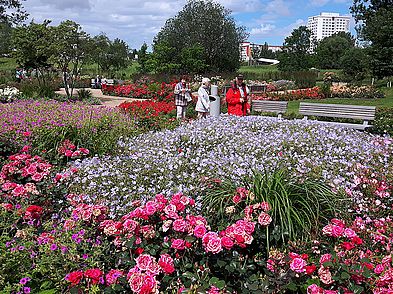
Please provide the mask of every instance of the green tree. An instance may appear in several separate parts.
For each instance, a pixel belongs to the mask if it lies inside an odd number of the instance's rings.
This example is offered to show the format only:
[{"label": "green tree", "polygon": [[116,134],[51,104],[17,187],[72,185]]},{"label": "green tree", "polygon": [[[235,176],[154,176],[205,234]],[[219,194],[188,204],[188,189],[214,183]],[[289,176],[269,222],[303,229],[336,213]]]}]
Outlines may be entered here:
[{"label": "green tree", "polygon": [[369,66],[368,57],[366,53],[366,49],[358,48],[354,47],[349,49],[345,53],[340,59],[340,63],[342,66],[343,72],[346,76],[352,80],[359,81],[363,80],[367,76]]},{"label": "green tree", "polygon": [[20,0],[0,0],[0,23],[10,23],[17,24],[23,21],[27,18],[27,14],[23,9],[23,7]]},{"label": "green tree", "polygon": [[8,22],[0,22],[0,41],[1,39],[0,46],[0,54],[7,54],[11,52],[12,48],[12,41],[11,43],[12,31],[13,29],[10,23]]},{"label": "green tree", "polygon": [[68,98],[72,97],[76,79],[80,74],[82,66],[91,58],[94,48],[94,44],[88,34],[81,30],[81,26],[73,21],[68,20],[59,24],[59,26],[53,28],[54,36],[54,41],[51,47],[53,48],[54,53],[51,57],[51,59],[56,66],[62,71],[65,90]]},{"label": "green tree", "polygon": [[54,52],[53,51],[52,45],[54,41],[53,36],[53,28],[49,26],[50,21],[45,21],[41,24],[39,24],[32,22],[28,25],[15,28],[12,33],[12,41],[14,49],[13,54],[18,64],[24,68],[34,70],[35,74],[40,86],[44,86],[50,77],[49,69],[52,65],[50,59]]},{"label": "green tree", "polygon": [[92,56],[93,61],[97,63],[101,71],[109,75],[112,75],[113,71],[118,71],[128,66],[129,50],[128,46],[123,40],[117,39],[111,42],[105,34],[101,34],[93,37],[94,48]]},{"label": "green tree", "polygon": [[354,47],[355,41],[349,33],[341,32],[325,38],[320,41],[317,45],[315,50],[317,63],[319,68],[328,69],[341,69],[340,58],[350,49]]},{"label": "green tree", "polygon": [[272,59],[276,58],[276,53],[269,49],[269,46],[267,42],[265,42],[264,45],[253,48],[251,52],[252,54],[253,59],[264,58],[268,58]]},{"label": "green tree", "polygon": [[143,44],[138,52],[138,64],[139,62],[141,72],[144,73],[146,72],[147,68],[146,69],[148,58],[149,60],[149,55],[147,51],[148,47],[146,43],[143,43]]},{"label": "green tree", "polygon": [[[240,65],[240,60],[239,43],[245,40],[247,36],[244,27],[237,27],[235,21],[231,16],[231,12],[218,3],[212,1],[194,0],[190,0],[176,16],[167,20],[164,26],[156,36],[154,40],[153,49],[153,53],[163,43],[172,48],[174,53],[171,59],[172,64],[181,63],[183,67],[190,63],[182,61],[183,57],[189,57],[191,52],[202,58],[203,62],[198,70],[207,69],[211,71],[232,71],[237,69]],[[187,72],[197,69],[193,68],[182,68],[182,71]],[[167,61],[157,60],[159,66]],[[195,48],[190,51],[183,51],[189,48]],[[202,55],[199,48],[203,49]]]},{"label": "green tree", "polygon": [[357,23],[357,29],[359,37],[362,41],[369,42],[368,55],[370,58],[370,66],[373,74],[379,78],[393,76],[393,40],[392,36],[393,28],[393,0],[354,0],[351,11],[354,16]]},{"label": "green tree", "polygon": [[311,33],[309,29],[305,26],[301,26],[293,31],[290,36],[285,39],[283,46],[283,51],[278,54],[278,58],[280,62],[278,65],[278,69],[285,71],[293,71],[309,69],[312,65],[312,58],[310,52],[310,41]]}]

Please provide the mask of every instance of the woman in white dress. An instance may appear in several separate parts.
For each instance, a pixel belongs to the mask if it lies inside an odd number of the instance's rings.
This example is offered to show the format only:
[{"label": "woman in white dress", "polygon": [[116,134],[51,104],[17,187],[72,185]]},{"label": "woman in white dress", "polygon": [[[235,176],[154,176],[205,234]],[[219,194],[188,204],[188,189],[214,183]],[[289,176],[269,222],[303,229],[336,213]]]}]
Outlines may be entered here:
[{"label": "woman in white dress", "polygon": [[198,118],[205,118],[209,114],[210,108],[209,92],[210,86],[210,79],[208,78],[202,78],[202,83],[198,91],[198,101],[197,101],[195,110],[198,112]]}]

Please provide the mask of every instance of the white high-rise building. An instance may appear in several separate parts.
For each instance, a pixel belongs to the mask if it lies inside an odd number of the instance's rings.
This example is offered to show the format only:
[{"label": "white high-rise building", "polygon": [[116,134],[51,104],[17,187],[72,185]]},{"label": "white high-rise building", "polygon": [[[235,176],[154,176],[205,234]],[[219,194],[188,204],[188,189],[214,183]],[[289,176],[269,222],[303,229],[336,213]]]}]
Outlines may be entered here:
[{"label": "white high-rise building", "polygon": [[350,24],[351,16],[343,15],[340,16],[339,13],[328,13],[324,12],[317,16],[309,17],[307,27],[312,33],[312,39],[318,41],[324,38],[332,35],[339,32],[350,32]]}]

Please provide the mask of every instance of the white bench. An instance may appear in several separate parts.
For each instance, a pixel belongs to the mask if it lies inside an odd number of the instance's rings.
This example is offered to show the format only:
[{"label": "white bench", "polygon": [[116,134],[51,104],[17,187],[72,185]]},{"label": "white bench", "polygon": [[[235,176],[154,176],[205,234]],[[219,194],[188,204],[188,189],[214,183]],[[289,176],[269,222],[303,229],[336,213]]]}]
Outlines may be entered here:
[{"label": "white bench", "polygon": [[375,118],[376,107],[372,106],[359,106],[353,105],[331,104],[307,103],[301,102],[299,108],[299,114],[304,115],[304,119],[306,119],[310,116],[338,118],[343,118],[363,120],[363,124],[348,123],[330,122],[320,121],[323,123],[361,130],[368,128],[373,126],[369,125],[369,121],[373,121]]},{"label": "white bench", "polygon": [[252,110],[258,112],[267,112],[278,113],[278,118],[281,119],[283,112],[284,114],[287,110],[288,102],[286,101],[279,101],[259,100],[252,100]]}]

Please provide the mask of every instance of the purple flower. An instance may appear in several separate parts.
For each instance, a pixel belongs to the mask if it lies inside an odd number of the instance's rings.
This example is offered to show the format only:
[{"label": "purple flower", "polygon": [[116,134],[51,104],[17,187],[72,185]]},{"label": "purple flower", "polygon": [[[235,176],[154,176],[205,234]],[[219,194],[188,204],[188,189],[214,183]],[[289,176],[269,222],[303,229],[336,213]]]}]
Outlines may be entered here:
[{"label": "purple flower", "polygon": [[53,244],[50,246],[50,250],[54,251],[55,250],[59,247],[55,244]]},{"label": "purple flower", "polygon": [[88,254],[83,254],[82,258],[83,256],[83,259],[87,259],[88,258]]},{"label": "purple flower", "polygon": [[24,285],[32,279],[28,277],[25,277],[21,279],[19,283],[22,285]]},{"label": "purple flower", "polygon": [[61,249],[61,251],[64,255],[68,250],[68,248],[66,246],[62,246]]},{"label": "purple flower", "polygon": [[31,291],[30,287],[24,287],[23,289],[24,293],[30,293]]}]

